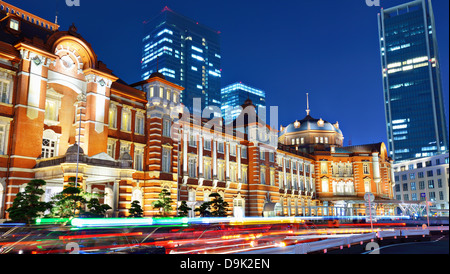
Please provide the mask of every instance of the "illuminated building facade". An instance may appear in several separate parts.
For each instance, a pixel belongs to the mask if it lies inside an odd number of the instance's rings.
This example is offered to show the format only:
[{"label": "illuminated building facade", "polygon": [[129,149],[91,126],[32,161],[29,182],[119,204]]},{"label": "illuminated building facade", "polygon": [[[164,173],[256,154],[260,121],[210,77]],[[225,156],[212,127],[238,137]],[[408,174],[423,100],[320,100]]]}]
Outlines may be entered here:
[{"label": "illuminated building facade", "polygon": [[[431,214],[444,215],[448,216],[449,204],[449,153],[420,158],[404,162],[394,164],[393,167],[396,184],[394,191],[395,199],[406,205],[402,209],[405,214],[416,214],[421,215],[426,213],[424,202],[427,201],[431,202],[430,208]],[[409,204],[415,204],[415,207],[407,206]],[[411,212],[406,212],[408,208]]]},{"label": "illuminated building facade", "polygon": [[378,17],[380,45],[387,129],[388,147],[394,161],[399,162],[421,157],[425,157],[448,152],[448,130],[444,111],[443,100],[435,22],[432,7],[430,0],[418,0],[391,8],[382,10]]},{"label": "illuminated building facade", "polygon": [[143,49],[141,67],[141,79],[145,80],[154,72],[158,71],[164,75],[169,81],[185,88],[181,95],[181,102],[192,112],[194,107],[193,102],[193,98],[202,98],[201,107],[202,111],[207,106],[216,106],[220,109],[221,99],[221,66],[220,43],[220,33],[195,21],[177,13],[166,7],[156,17],[145,23],[145,34],[143,40]]},{"label": "illuminated building facade", "polygon": [[[375,202],[379,205],[377,214],[388,215],[393,214],[396,206],[391,203],[393,196],[393,188],[395,184],[391,170],[392,161],[388,154],[385,144],[381,143],[343,147],[344,138],[338,122],[333,124],[322,119],[313,118],[308,107],[306,117],[281,128],[279,139],[280,145],[301,155],[307,155],[314,160],[313,168],[315,169],[313,179],[318,199],[325,210],[334,210],[333,215],[353,215],[361,214],[360,209],[365,207],[364,193],[370,192],[375,195]],[[295,163],[291,179],[288,174],[287,180],[295,181]]]},{"label": "illuminated building facade", "polygon": [[[0,78],[2,97],[0,108],[0,218],[8,218],[5,210],[11,206],[16,195],[34,178],[47,181],[44,200],[49,201],[52,195],[61,191],[71,177],[77,176],[78,182],[86,192],[104,194],[100,201],[113,207],[108,216],[127,216],[132,201],[140,201],[146,217],[160,214],[153,206],[163,188],[169,190],[173,202],[171,215],[175,215],[177,206],[184,200],[192,209],[189,216],[199,215],[193,210],[210,199],[209,194],[218,192],[229,204],[230,216],[285,216],[364,215],[364,206],[353,201],[360,201],[365,192],[372,191],[378,200],[392,198],[392,182],[389,159],[384,144],[342,148],[342,134],[338,131],[317,131],[324,136],[332,135],[328,141],[336,145],[335,150],[316,150],[307,153],[295,148],[287,137],[288,143],[278,142],[289,132],[283,131],[279,137],[279,131],[248,117],[256,117],[255,107],[250,99],[244,102],[241,114],[230,123],[224,123],[221,118],[207,119],[196,115],[180,104],[184,88],[174,83],[160,72],[154,72],[146,79],[130,85],[119,78],[99,60],[90,44],[77,31],[73,25],[66,31],[59,30],[59,26],[4,2],[0,4]],[[390,207],[379,207],[380,214],[391,214]]]},{"label": "illuminated building facade", "polygon": [[244,104],[247,99],[250,99],[256,107],[257,114],[260,107],[265,112],[266,106],[265,91],[251,87],[240,82],[238,83],[234,83],[225,87],[221,89],[222,103],[221,109],[222,111],[222,117],[224,117],[225,121],[229,122],[237,118],[242,109],[238,108]]}]

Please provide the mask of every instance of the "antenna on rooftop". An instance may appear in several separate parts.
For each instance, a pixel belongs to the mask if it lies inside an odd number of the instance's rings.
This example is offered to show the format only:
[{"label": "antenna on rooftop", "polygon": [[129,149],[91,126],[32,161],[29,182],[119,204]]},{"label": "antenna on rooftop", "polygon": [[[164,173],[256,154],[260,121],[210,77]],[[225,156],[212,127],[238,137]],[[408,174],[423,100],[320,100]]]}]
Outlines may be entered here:
[{"label": "antenna on rooftop", "polygon": [[310,112],[309,105],[309,93],[306,93],[307,97],[307,109],[306,112],[308,116]]},{"label": "antenna on rooftop", "polygon": [[60,1],[56,0],[56,9],[55,20],[55,24],[58,24],[58,2]]}]

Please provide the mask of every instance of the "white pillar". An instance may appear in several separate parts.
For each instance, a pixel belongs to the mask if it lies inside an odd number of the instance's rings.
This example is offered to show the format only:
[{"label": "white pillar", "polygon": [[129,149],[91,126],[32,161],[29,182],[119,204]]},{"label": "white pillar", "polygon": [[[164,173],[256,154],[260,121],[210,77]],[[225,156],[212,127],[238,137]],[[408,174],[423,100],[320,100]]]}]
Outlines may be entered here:
[{"label": "white pillar", "polygon": [[216,141],[213,139],[211,139],[212,145],[212,150],[213,166],[213,177],[214,179],[217,175],[217,148]]},{"label": "white pillar", "polygon": [[200,135],[198,135],[198,158],[199,174],[203,175],[203,145],[202,136]]},{"label": "white pillar", "polygon": [[187,175],[188,173],[188,153],[187,149],[188,145],[188,137],[187,132],[184,132],[183,135],[183,175]]},{"label": "white pillar", "polygon": [[378,154],[379,153],[375,152],[373,154],[372,152],[373,161],[372,165],[373,167],[374,181],[376,185],[376,192],[377,194],[380,193],[380,184],[379,184],[381,180],[380,171],[379,159]]},{"label": "white pillar", "polygon": [[239,145],[237,145],[237,150],[236,157],[238,173],[238,182],[241,182],[241,146]]},{"label": "white pillar", "polygon": [[227,142],[224,142],[225,150],[226,169],[226,180],[230,178],[229,163],[229,150],[230,152],[229,145],[231,145]]}]

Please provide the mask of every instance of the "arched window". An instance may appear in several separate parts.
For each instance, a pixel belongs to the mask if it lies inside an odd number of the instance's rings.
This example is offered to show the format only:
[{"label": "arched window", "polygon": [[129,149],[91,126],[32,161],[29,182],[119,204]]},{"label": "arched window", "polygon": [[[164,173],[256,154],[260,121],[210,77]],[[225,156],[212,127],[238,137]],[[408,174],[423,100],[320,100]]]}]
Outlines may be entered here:
[{"label": "arched window", "polygon": [[143,194],[141,189],[136,187],[136,188],[133,189],[132,194],[131,200],[132,202],[134,201],[138,201],[142,208],[143,204]]},{"label": "arched window", "polygon": [[58,135],[52,130],[45,130],[43,134],[42,149],[41,158],[49,158],[54,157],[58,155]]}]

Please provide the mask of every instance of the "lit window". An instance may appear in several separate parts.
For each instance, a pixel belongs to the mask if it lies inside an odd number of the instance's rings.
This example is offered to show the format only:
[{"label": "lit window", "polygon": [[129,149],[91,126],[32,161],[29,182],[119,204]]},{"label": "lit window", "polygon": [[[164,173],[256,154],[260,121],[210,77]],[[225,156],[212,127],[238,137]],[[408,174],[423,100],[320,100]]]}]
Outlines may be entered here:
[{"label": "lit window", "polygon": [[144,115],[142,113],[138,113],[136,116],[135,133],[143,135],[144,133]]},{"label": "lit window", "polygon": [[121,130],[126,131],[131,131],[131,111],[127,108],[123,108],[122,111],[122,117],[121,126]]},{"label": "lit window", "polygon": [[58,107],[59,105],[57,101],[56,100],[46,99],[45,106],[45,119],[49,121],[58,121]]},{"label": "lit window", "polygon": [[117,111],[117,107],[114,105],[110,105],[109,112],[109,127],[111,128],[115,128],[117,127],[116,123]]},{"label": "lit window", "polygon": [[17,31],[19,30],[19,21],[14,19],[11,19],[10,22],[10,28]]},{"label": "lit window", "polygon": [[44,158],[49,158],[57,156],[57,144],[58,138],[55,132],[51,130],[45,130],[43,136],[41,157]]},{"label": "lit window", "polygon": [[0,155],[5,155],[5,154],[7,150],[6,143],[7,145],[7,139],[6,139],[8,134],[7,133],[7,125],[5,124],[0,124]]}]

